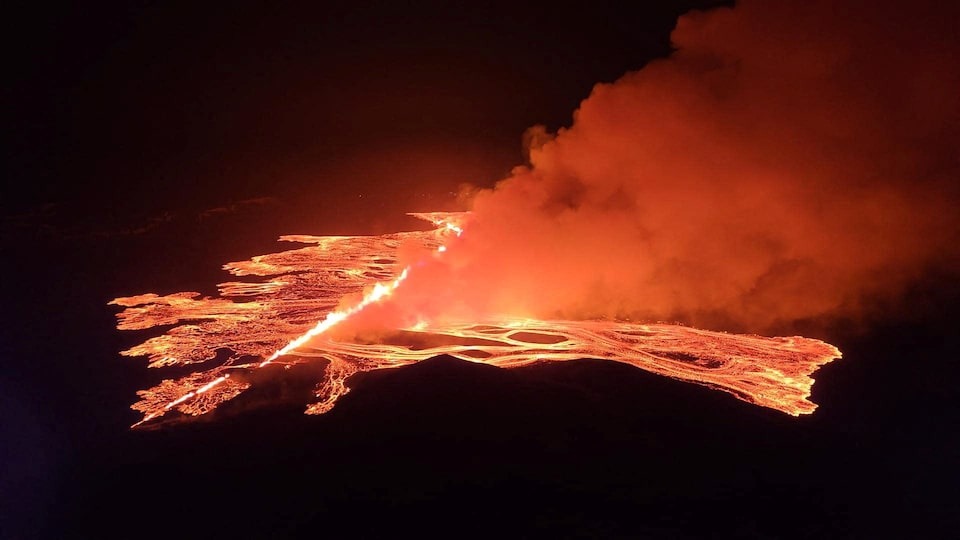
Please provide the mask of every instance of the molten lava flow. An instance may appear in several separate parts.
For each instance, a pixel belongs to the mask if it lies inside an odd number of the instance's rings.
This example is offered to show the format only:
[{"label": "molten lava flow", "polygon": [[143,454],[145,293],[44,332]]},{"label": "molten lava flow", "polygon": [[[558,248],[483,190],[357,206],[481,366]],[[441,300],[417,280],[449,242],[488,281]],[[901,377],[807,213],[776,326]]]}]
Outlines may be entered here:
[{"label": "molten lava flow", "polygon": [[[537,362],[597,358],[625,363],[659,374],[723,390],[747,402],[797,415],[812,412],[817,406],[808,400],[814,371],[841,354],[833,345],[802,337],[776,338],[720,333],[667,324],[639,324],[609,321],[538,320],[510,317],[441,324],[422,321],[409,328],[399,328],[373,343],[335,339],[328,330],[393,293],[415,269],[398,265],[397,252],[401,242],[416,242],[443,258],[449,241],[463,233],[463,213],[412,214],[433,223],[437,229],[369,237],[283,236],[281,240],[313,244],[308,247],[256,257],[223,266],[234,276],[262,276],[260,282],[227,282],[219,285],[220,298],[207,298],[191,292],[161,296],[150,294],[118,298],[110,303],[126,308],[118,314],[118,329],[136,330],[171,324],[173,328],[122,353],[129,356],[148,356],[151,368],[203,364],[196,372],[178,379],[166,379],[154,387],[137,393],[142,399],[131,407],[145,415],[134,427],[174,411],[193,416],[207,413],[250,387],[251,383],[231,374],[249,373],[274,364],[286,365],[324,359],[329,363],[315,393],[317,399],[305,412],[318,415],[331,409],[339,397],[350,391],[344,381],[357,372],[408,365],[441,354],[504,368],[522,367]],[[360,293],[359,299],[336,309],[343,298]]]}]

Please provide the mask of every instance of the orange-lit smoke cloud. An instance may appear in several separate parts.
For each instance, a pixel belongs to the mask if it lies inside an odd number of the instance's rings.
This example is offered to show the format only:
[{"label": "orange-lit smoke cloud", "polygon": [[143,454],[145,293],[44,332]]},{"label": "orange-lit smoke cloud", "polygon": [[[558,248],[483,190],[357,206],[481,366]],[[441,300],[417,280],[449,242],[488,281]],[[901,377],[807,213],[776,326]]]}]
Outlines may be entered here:
[{"label": "orange-lit smoke cloud", "polygon": [[407,317],[508,313],[546,318],[625,317],[664,320],[759,332],[818,317],[857,317],[867,304],[894,299],[932,268],[955,269],[960,175],[960,59],[957,37],[958,17],[913,2],[889,9],[874,2],[742,1],[735,7],[682,15],[672,35],[675,52],[609,84],[598,84],[576,112],[571,126],[552,135],[538,126],[527,132],[530,162],[491,189],[472,194],[473,216],[464,235],[443,256],[420,264],[393,302],[379,311],[400,310]]}]

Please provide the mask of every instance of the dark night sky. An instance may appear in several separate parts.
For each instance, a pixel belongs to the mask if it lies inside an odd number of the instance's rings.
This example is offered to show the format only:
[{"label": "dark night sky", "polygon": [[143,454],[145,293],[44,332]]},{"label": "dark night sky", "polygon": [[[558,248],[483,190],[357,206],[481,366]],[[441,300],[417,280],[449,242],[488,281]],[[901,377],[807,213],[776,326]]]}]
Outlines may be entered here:
[{"label": "dark night sky", "polygon": [[274,196],[301,203],[288,226],[329,225],[319,214],[343,211],[334,221],[368,221],[373,213],[399,213],[451,204],[449,193],[461,183],[491,184],[521,161],[520,135],[537,122],[555,128],[570,124],[572,112],[596,82],[609,81],[669,51],[669,32],[677,16],[695,3],[659,2],[626,17],[616,4],[584,3],[560,6],[430,3],[416,5],[331,2],[279,9],[260,3],[227,9],[145,2],[121,8],[42,10],[9,18],[12,59],[7,151],[10,187],[26,188],[27,196],[3,197],[4,206],[14,211],[49,202],[79,206],[63,210],[77,214],[95,208],[124,217],[181,208],[185,204],[214,206],[249,197]]},{"label": "dark night sky", "polygon": [[669,34],[679,13],[719,2],[639,2],[632,9],[598,1],[559,5],[329,2],[280,7],[268,2],[216,7],[207,3],[130,2],[120,5],[8,6],[4,9],[4,132],[0,243],[3,265],[0,359],[0,536],[7,538],[162,537],[172,531],[200,537],[396,536],[408,532],[444,536],[569,537],[872,537],[893,531],[940,538],[957,514],[956,302],[958,289],[951,280],[920,282],[912,292],[915,313],[891,314],[863,333],[839,327],[830,337],[845,357],[818,372],[813,398],[822,409],[801,420],[746,405],[723,394],[615,365],[589,361],[506,372],[443,358],[398,371],[365,375],[336,409],[321,419],[300,415],[306,386],[295,376],[252,400],[275,403],[166,431],[132,432],[134,392],[158,378],[140,363],[117,354],[144,337],[118,333],[108,300],[124,294],[212,289],[224,276],[220,264],[271,251],[279,234],[380,233],[411,225],[402,212],[453,209],[459,184],[490,185],[522,161],[521,134],[535,123],[554,129],[571,124],[572,112],[596,82],[610,81],[670,51]]}]

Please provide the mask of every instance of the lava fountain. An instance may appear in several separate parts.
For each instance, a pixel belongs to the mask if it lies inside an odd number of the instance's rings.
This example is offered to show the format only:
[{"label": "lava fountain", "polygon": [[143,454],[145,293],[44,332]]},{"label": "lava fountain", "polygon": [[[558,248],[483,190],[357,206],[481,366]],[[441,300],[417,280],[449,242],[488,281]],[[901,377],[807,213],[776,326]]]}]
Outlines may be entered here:
[{"label": "lava fountain", "polygon": [[121,353],[127,356],[148,356],[150,368],[193,367],[193,373],[137,392],[141,400],[131,407],[144,415],[133,427],[148,423],[174,411],[186,417],[205,414],[251,387],[250,377],[234,377],[270,366],[326,361],[325,371],[315,390],[316,401],[305,408],[308,415],[328,412],[349,389],[346,379],[359,372],[406,366],[441,354],[503,368],[518,368],[536,363],[591,358],[625,363],[651,372],[727,392],[739,399],[796,416],[813,412],[817,406],[808,400],[815,370],[842,355],[836,347],[818,340],[801,337],[763,337],[701,330],[674,324],[649,324],[604,320],[541,320],[504,315],[465,321],[420,320],[408,327],[395,328],[374,340],[340,337],[329,331],[374,304],[384,302],[418,268],[398,263],[398,250],[403,243],[416,242],[437,258],[456,248],[451,242],[463,233],[466,215],[457,213],[411,214],[434,224],[435,229],[373,236],[284,236],[279,239],[309,246],[226,264],[223,268],[235,276],[254,280],[219,283],[219,297],[204,297],[193,291],[162,296],[149,294],[117,298],[110,303],[124,308],[117,316],[120,330],[139,330],[171,325],[167,331]]}]

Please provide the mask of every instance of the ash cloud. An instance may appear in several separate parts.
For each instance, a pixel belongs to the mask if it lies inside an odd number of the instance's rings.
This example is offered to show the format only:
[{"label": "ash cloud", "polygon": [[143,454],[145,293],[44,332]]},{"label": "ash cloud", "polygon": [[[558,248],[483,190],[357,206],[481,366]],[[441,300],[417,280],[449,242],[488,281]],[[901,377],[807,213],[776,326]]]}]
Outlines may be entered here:
[{"label": "ash cloud", "polygon": [[443,257],[419,265],[387,311],[464,315],[507,313],[548,318],[612,317],[674,321],[733,330],[763,332],[804,320],[863,317],[869,304],[898,300],[906,288],[934,269],[956,272],[960,162],[960,67],[957,9],[934,3],[780,2],[742,1],[734,7],[682,15],[671,35],[676,52],[608,84],[598,84],[574,114],[572,125],[553,134],[537,126],[526,134],[530,161],[491,189],[471,192],[473,216],[466,233]]}]

